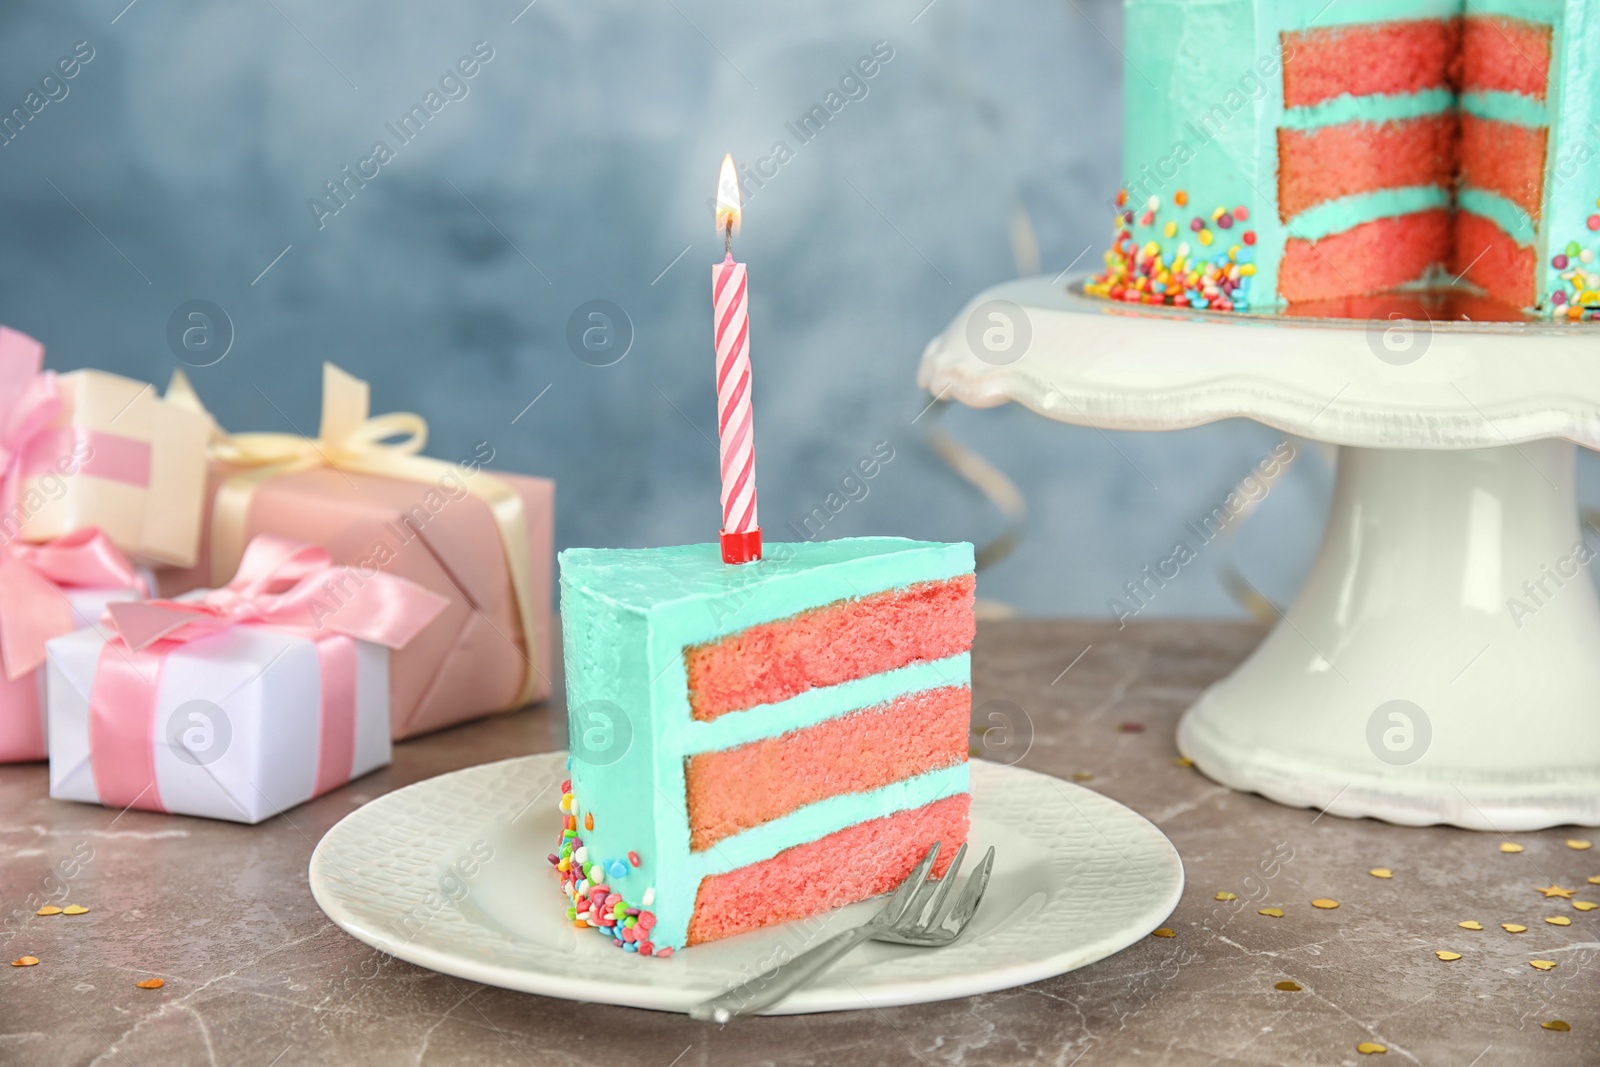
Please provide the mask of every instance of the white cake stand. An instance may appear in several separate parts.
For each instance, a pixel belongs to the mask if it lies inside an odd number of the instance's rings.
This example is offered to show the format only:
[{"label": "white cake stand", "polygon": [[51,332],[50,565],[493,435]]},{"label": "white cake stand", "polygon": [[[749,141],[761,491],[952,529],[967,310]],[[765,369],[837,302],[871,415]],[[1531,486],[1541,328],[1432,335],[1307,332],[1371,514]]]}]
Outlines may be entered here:
[{"label": "white cake stand", "polygon": [[1600,328],[1586,325],[1300,319],[1142,307],[1082,296],[1073,281],[1038,278],[1001,285],[978,296],[924,352],[918,382],[937,397],[986,408],[1012,400],[1055,420],[1105,429],[1171,430],[1239,416],[1339,447],[1338,476],[1322,546],[1298,597],[1265,640],[1233,674],[1207,690],[1180,722],[1177,745],[1212,779],[1286,804],[1412,825],[1440,823],[1503,832],[1565,824],[1600,825],[1600,613],[1578,528],[1574,483],[1575,445],[1600,448]]}]

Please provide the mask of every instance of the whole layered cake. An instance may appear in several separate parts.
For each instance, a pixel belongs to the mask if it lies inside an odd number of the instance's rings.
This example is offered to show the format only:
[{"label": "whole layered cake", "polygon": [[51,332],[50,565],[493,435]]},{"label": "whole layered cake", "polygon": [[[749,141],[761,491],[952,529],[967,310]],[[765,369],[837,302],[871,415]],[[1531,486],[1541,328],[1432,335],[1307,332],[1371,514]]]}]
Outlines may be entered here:
[{"label": "whole layered cake", "polygon": [[967,836],[969,805],[968,744],[974,584],[972,547],[887,537],[771,545],[761,561],[730,567],[713,544],[642,550],[571,549],[558,557],[572,768],[560,801],[565,826],[552,861],[565,894],[568,921],[606,936],[624,950],[653,955],[812,915],[893,889],[936,841],[941,843],[940,871]]},{"label": "whole layered cake", "polygon": [[1110,299],[1222,310],[1283,306],[1462,279],[1496,302],[1578,320],[1600,311],[1600,166],[1587,166],[1600,151],[1600,6],[1580,0],[1147,0],[1126,0],[1124,159],[1126,186],[1117,197],[1115,242],[1087,291]]}]

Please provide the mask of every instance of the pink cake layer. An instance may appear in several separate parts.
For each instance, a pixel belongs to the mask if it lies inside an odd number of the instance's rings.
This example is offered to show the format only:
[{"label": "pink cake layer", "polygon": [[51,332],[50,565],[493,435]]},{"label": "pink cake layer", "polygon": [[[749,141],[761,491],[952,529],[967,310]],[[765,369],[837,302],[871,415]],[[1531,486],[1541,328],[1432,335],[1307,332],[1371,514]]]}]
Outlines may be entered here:
[{"label": "pink cake layer", "polygon": [[1383,189],[1433,185],[1451,188],[1455,165],[1456,116],[1450,113],[1382,123],[1354,122],[1305,130],[1279,129],[1279,209],[1282,220],[1288,221],[1317,204],[1341,197]]},{"label": "pink cake layer", "polygon": [[685,773],[692,849],[703,850],[723,839],[832,796],[866,792],[924,773],[967,760],[971,698],[967,686],[950,686],[909,694],[886,704],[854,712],[775,737],[729,749],[695,755],[686,761]]},{"label": "pink cake layer", "polygon": [[1299,238],[1288,239],[1280,265],[1279,292],[1288,301],[1325,299],[1392,288],[1421,278],[1432,267],[1448,263],[1453,245],[1452,213],[1444,208],[1373,220],[1314,242]]},{"label": "pink cake layer", "polygon": [[975,629],[973,614],[975,577],[969,573],[944,581],[927,582],[823,606],[783,620],[756,626],[710,643],[685,650],[690,705],[695,720],[709,721],[727,713],[788,699],[813,688],[839,684],[912,664],[958,654],[970,648]]},{"label": "pink cake layer", "polygon": [[1490,297],[1521,307],[1532,307],[1536,301],[1536,256],[1533,248],[1520,246],[1494,222],[1470,212],[1461,211],[1455,218],[1455,249],[1452,270],[1486,291]]},{"label": "pink cake layer", "polygon": [[1342,95],[1401,94],[1448,87],[1459,34],[1454,20],[1420,20],[1320,28],[1282,34],[1284,57],[1283,71],[1285,107],[1311,106]]},{"label": "pink cake layer", "polygon": [[1463,185],[1496,193],[1516,204],[1537,221],[1541,213],[1548,134],[1546,127],[1533,128],[1462,114],[1461,119],[1461,181]]},{"label": "pink cake layer", "polygon": [[936,839],[942,846],[933,873],[941,875],[968,834],[970,794],[955,795],[918,808],[863,822],[819,839],[786,850],[765,861],[701,880],[686,940],[690,946],[813,915],[893,890],[906,878]]},{"label": "pink cake layer", "polygon": [[1524,94],[1541,100],[1545,98],[1551,55],[1551,26],[1502,16],[1473,16],[1464,19],[1459,64],[1460,87],[1463,91],[1495,90]]}]

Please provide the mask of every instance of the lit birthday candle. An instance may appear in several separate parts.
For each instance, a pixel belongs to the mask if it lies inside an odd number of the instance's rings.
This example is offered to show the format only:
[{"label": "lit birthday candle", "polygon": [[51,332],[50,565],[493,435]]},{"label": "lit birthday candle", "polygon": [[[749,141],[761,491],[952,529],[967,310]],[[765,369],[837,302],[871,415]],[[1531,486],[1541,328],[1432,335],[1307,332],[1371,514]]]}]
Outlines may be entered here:
[{"label": "lit birthday candle", "polygon": [[726,564],[745,563],[761,559],[761,536],[757,508],[747,306],[746,266],[731,257],[731,241],[740,224],[741,200],[736,171],[730,154],[722,162],[716,201],[716,226],[725,243],[725,259],[712,267],[722,511],[721,550]]}]

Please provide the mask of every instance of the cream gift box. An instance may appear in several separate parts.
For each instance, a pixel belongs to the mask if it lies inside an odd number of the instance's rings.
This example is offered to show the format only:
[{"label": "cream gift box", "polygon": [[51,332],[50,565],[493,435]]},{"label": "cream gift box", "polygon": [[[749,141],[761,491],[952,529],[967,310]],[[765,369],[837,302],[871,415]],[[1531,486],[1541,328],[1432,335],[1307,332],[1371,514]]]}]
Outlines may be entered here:
[{"label": "cream gift box", "polygon": [[211,421],[202,414],[163,400],[150,385],[92,369],[59,375],[42,369],[44,346],[23,333],[0,326],[0,413],[5,414],[0,435],[5,461],[0,473],[0,533],[30,541],[49,541],[85,527],[99,528],[126,553],[165,564],[190,565],[197,555]]},{"label": "cream gift box", "polygon": [[390,762],[388,655],[443,609],[444,599],[398,577],[330,566],[325,550],[261,536],[251,543],[233,584],[177,600],[110,605],[110,634],[87,629],[49,642],[47,686],[51,795],[55,798],[256,823]]}]

